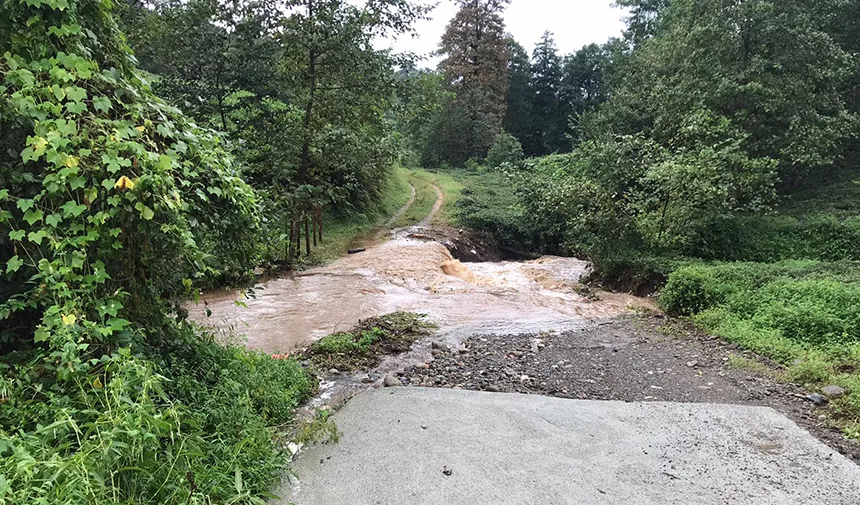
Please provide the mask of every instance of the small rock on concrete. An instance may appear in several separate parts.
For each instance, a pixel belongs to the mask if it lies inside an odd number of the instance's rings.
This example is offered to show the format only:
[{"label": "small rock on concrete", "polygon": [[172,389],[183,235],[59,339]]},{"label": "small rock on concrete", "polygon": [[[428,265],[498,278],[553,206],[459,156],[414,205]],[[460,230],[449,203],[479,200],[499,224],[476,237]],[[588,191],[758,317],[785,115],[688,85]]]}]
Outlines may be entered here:
[{"label": "small rock on concrete", "polygon": [[384,387],[396,387],[404,385],[399,378],[392,374],[388,374],[383,381]]},{"label": "small rock on concrete", "polygon": [[843,396],[847,393],[846,389],[836,385],[832,385],[823,388],[822,393],[827,397],[831,399],[835,399]]},{"label": "small rock on concrete", "polygon": [[695,361],[690,361],[686,363],[687,367],[693,368],[698,366],[699,364],[699,362],[694,360]]}]

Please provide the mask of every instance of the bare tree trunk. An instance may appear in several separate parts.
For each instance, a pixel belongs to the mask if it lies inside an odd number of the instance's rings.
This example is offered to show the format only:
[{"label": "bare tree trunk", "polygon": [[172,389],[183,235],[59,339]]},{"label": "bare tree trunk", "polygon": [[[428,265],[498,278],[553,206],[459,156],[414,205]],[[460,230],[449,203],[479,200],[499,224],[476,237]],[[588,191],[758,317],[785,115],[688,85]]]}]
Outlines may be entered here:
[{"label": "bare tree trunk", "polygon": [[316,248],[318,247],[317,232],[317,210],[315,206],[312,212],[311,220],[311,224],[313,235],[313,247]]},{"label": "bare tree trunk", "polygon": [[304,219],[304,228],[305,238],[306,252],[306,256],[310,256],[311,252],[310,232],[309,221],[308,217],[305,214]]}]

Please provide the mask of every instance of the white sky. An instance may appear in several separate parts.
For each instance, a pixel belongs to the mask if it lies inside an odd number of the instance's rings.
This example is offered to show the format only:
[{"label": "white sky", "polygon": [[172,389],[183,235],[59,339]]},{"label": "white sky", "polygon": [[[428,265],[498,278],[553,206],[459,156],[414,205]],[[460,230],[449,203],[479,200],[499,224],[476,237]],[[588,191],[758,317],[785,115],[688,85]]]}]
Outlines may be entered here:
[{"label": "white sky", "polygon": [[[602,43],[613,37],[617,37],[622,34],[626,12],[621,9],[612,7],[613,0],[513,0],[505,14],[506,30],[531,53],[535,45],[546,30],[553,32],[560,54],[569,54],[590,43]],[[452,0],[441,0],[439,6],[430,14],[433,19],[419,23],[416,27],[417,38],[402,37],[392,44],[388,43],[398,52],[411,52],[422,55],[436,50],[449,20],[456,14],[457,8]],[[434,66],[438,60],[434,58],[424,62],[418,66]]]}]

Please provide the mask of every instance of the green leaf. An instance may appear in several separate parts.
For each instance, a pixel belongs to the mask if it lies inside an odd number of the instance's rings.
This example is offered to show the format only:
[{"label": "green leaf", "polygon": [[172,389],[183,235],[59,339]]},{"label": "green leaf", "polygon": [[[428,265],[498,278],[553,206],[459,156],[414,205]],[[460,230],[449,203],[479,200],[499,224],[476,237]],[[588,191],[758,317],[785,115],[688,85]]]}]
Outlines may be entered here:
[{"label": "green leaf", "polygon": [[43,342],[49,340],[50,336],[50,332],[45,328],[39,327],[34,334],[34,341],[37,343]]},{"label": "green leaf", "polygon": [[16,255],[7,261],[7,265],[6,272],[7,274],[17,272],[23,264],[23,261]]},{"label": "green leaf", "polygon": [[73,114],[80,114],[87,110],[86,104],[82,102],[68,102],[66,105],[66,109],[68,113]]},{"label": "green leaf", "polygon": [[43,229],[38,231],[30,232],[28,236],[28,240],[40,246],[42,242],[47,235],[47,234]]},{"label": "green leaf", "polygon": [[143,205],[141,210],[140,208],[140,213],[141,217],[145,220],[152,220],[154,216],[154,211],[149,207],[145,205]]},{"label": "green leaf", "polygon": [[73,201],[67,201],[61,208],[63,211],[64,217],[78,217],[86,210],[86,206],[82,204],[78,204]]},{"label": "green leaf", "polygon": [[65,92],[67,97],[70,101],[81,102],[87,98],[87,94],[86,90],[77,86],[71,86],[73,87],[66,88]]},{"label": "green leaf", "polygon": [[26,235],[26,231],[24,230],[17,230],[9,232],[9,236],[10,240],[17,241],[21,241],[24,237]]},{"label": "green leaf", "polygon": [[0,189],[0,201],[3,201],[7,199],[9,194],[9,193],[8,189]]},{"label": "green leaf", "polygon": [[109,111],[112,107],[111,101],[106,97],[94,97],[92,101],[93,107],[96,111],[105,112]]},{"label": "green leaf", "polygon": [[28,224],[32,226],[43,218],[43,212],[39,209],[32,209],[24,214],[24,219]]},{"label": "green leaf", "polygon": [[56,213],[48,215],[45,219],[45,223],[50,226],[56,228],[62,222],[62,218],[59,214]]},{"label": "green leaf", "polygon": [[25,212],[32,208],[35,204],[34,200],[30,199],[22,199],[17,201],[17,208],[23,212]]}]

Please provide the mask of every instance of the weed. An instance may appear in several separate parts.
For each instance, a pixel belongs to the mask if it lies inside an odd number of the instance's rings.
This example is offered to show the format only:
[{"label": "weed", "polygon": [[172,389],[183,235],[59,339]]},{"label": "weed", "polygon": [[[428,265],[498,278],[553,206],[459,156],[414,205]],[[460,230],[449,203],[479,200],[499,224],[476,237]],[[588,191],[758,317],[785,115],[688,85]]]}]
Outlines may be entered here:
[{"label": "weed", "polygon": [[340,370],[352,370],[371,367],[378,363],[383,355],[397,354],[407,351],[416,340],[431,333],[436,327],[424,321],[424,315],[405,312],[396,312],[391,314],[362,321],[351,331],[333,334],[314,343],[308,351],[308,356],[317,368],[325,369],[334,367]]}]

